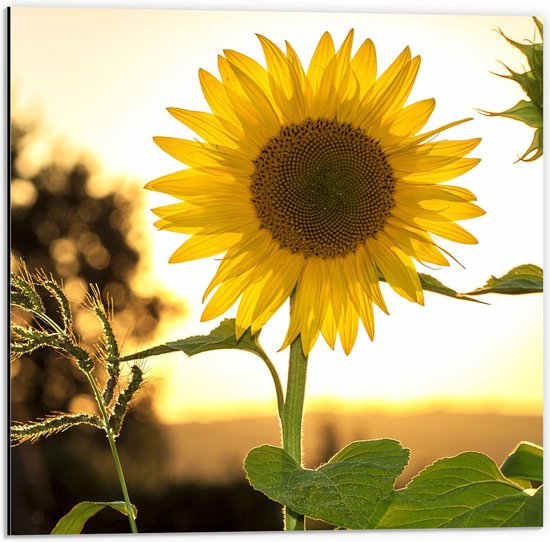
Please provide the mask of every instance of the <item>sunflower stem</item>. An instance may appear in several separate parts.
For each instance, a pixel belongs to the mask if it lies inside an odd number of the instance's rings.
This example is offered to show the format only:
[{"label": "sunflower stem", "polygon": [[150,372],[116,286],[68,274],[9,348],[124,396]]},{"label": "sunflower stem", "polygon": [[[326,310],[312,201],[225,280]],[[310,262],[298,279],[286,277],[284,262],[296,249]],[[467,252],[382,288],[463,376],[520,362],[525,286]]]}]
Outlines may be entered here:
[{"label": "sunflower stem", "polygon": [[[302,465],[302,427],[308,357],[303,352],[300,335],[292,343],[290,347],[287,387],[285,401],[281,420],[283,448],[298,464]],[[284,506],[284,527],[286,531],[299,530],[305,530],[305,517]],[[292,307],[294,295],[291,295],[291,307]]]}]

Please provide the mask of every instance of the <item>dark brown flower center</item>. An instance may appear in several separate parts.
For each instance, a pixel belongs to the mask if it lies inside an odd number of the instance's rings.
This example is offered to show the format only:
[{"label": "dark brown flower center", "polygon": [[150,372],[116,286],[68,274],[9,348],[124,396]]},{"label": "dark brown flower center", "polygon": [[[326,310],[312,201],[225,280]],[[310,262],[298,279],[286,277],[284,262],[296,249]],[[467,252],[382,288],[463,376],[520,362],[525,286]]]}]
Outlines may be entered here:
[{"label": "dark brown flower center", "polygon": [[316,120],[308,119],[300,124],[284,126],[278,135],[269,140],[254,162],[255,168],[251,184],[252,199],[262,227],[268,230],[282,247],[309,256],[328,258],[343,256],[351,252],[382,229],[394,204],[395,177],[380,144],[361,130],[335,120]]}]

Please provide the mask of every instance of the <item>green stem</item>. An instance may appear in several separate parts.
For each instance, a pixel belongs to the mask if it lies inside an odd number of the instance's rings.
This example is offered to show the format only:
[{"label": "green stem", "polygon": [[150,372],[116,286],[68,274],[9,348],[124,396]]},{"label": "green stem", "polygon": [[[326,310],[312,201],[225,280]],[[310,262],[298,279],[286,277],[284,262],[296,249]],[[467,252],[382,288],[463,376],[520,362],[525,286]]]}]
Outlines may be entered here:
[{"label": "green stem", "polygon": [[[298,464],[302,465],[302,426],[307,367],[308,360],[303,351],[300,335],[290,345],[289,364],[286,397],[283,410],[282,421],[283,448]],[[284,512],[284,527],[286,531],[297,530],[305,530],[305,517],[285,507]],[[291,307],[293,300],[293,296],[291,296]]]},{"label": "green stem", "polygon": [[282,424],[282,419],[284,407],[284,396],[282,386],[280,381],[279,376],[275,367],[267,355],[260,346],[261,355],[261,359],[263,360],[271,374],[274,384],[276,393],[279,419],[280,419]]},{"label": "green stem", "polygon": [[105,429],[111,450],[124,499],[132,533],[138,533],[137,526],[135,520],[133,508],[129,496],[122,467],[115,442],[115,437],[112,430],[109,426],[109,417],[99,389],[95,380],[91,373],[86,373],[89,382],[92,389],[103,419]]}]

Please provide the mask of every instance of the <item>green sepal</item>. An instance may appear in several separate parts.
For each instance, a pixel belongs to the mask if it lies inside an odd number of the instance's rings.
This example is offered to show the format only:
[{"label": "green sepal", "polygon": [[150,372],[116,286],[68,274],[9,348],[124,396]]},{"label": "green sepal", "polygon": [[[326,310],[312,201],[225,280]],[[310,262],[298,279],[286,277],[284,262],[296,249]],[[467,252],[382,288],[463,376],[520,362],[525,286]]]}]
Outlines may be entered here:
[{"label": "green sepal", "polygon": [[534,105],[531,101],[521,100],[514,106],[506,111],[497,113],[487,112],[482,112],[485,114],[491,116],[500,116],[509,118],[523,122],[528,125],[535,128],[542,128],[543,120],[541,110]]},{"label": "green sepal", "polygon": [[[527,58],[530,69],[522,73],[515,72],[505,65],[508,75],[496,74],[502,77],[512,80],[519,84],[531,101],[521,100],[510,109],[499,113],[480,111],[482,114],[505,117],[522,122],[536,129],[534,136],[529,148],[519,157],[517,161],[534,161],[543,155],[542,135],[543,121],[543,43],[535,43],[526,40],[526,43],[519,43],[507,37],[500,29],[500,34],[513,46],[517,49]],[[543,24],[537,18],[532,17],[542,39],[543,35]]]},{"label": "green sepal", "polygon": [[534,161],[539,158],[543,155],[543,129],[541,128],[535,131],[530,147],[526,151],[523,156],[518,159],[522,161],[529,162]]},{"label": "green sepal", "polygon": [[535,77],[542,79],[543,73],[543,43],[531,43],[533,42],[521,43],[517,42],[509,38],[499,29],[500,34],[513,46],[519,50],[527,59]]},{"label": "green sepal", "polygon": [[[87,520],[91,518],[105,507],[110,507],[127,516],[127,510],[125,502],[121,501],[107,502],[98,502],[84,501],[75,506],[65,515],[58,521],[51,533],[53,535],[70,534],[80,534]],[[134,519],[137,515],[137,511],[136,506],[132,505]]]},{"label": "green sepal", "polygon": [[508,71],[510,75],[494,74],[500,77],[514,81],[519,84],[530,99],[535,107],[539,110],[541,118],[542,116],[543,98],[543,83],[542,79],[537,79],[534,75],[532,71],[529,71],[522,73],[515,72],[505,65],[504,66]]},{"label": "green sepal", "polygon": [[542,40],[543,38],[543,24],[540,20],[535,17],[533,17],[533,19],[537,28],[539,31],[541,38]]}]

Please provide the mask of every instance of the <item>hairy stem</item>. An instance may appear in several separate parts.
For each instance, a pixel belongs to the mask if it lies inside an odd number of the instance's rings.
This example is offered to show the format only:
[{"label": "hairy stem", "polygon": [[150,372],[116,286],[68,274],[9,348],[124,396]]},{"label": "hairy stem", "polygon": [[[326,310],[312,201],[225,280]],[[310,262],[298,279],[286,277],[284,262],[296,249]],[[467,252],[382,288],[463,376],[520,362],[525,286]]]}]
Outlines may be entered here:
[{"label": "hairy stem", "polygon": [[90,373],[86,373],[89,382],[92,389],[104,423],[104,428],[108,439],[120,484],[126,506],[127,513],[132,533],[138,533],[137,526],[135,520],[133,508],[129,496],[122,467],[115,442],[115,436],[109,424],[109,419],[103,399],[97,384],[92,374]]},{"label": "hairy stem", "polygon": [[[290,347],[287,387],[285,402],[281,421],[282,425],[283,448],[302,466],[302,426],[307,367],[308,360],[303,351],[300,335],[293,342]],[[285,506],[284,511],[284,527],[286,531],[297,530],[305,530],[305,518]],[[291,296],[291,308],[293,301],[293,296]]]}]

